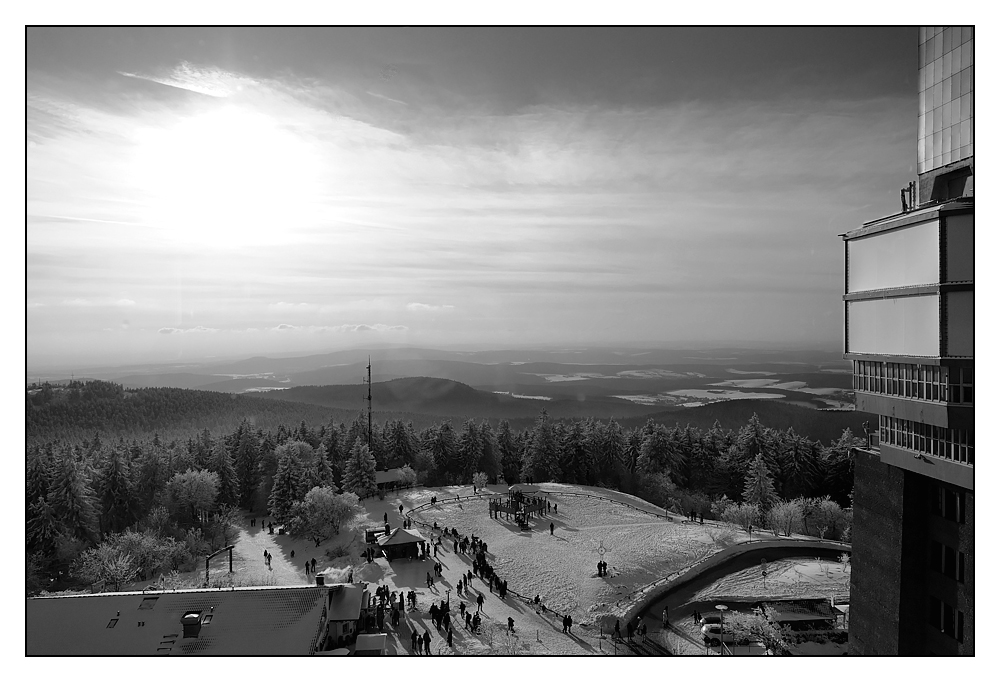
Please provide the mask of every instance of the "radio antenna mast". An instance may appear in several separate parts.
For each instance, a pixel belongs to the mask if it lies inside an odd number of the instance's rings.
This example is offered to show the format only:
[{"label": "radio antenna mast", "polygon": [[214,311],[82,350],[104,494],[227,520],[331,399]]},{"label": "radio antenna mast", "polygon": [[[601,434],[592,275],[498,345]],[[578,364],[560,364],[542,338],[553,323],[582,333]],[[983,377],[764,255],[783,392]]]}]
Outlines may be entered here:
[{"label": "radio antenna mast", "polygon": [[369,355],[367,369],[367,373],[368,395],[366,399],[368,403],[368,443],[369,451],[371,451],[372,443],[372,406],[371,383],[371,360]]}]

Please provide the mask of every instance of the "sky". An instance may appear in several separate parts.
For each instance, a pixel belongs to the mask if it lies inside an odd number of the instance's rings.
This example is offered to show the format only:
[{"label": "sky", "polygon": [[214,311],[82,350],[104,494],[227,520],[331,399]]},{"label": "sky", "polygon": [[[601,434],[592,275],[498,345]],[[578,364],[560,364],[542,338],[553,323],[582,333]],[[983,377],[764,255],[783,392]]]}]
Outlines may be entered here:
[{"label": "sky", "polygon": [[899,210],[899,189],[916,177],[916,28],[28,28],[26,32],[26,344],[28,368],[192,361],[213,356],[324,352],[369,344],[500,348],[533,345],[757,346],[841,349],[844,232]]}]

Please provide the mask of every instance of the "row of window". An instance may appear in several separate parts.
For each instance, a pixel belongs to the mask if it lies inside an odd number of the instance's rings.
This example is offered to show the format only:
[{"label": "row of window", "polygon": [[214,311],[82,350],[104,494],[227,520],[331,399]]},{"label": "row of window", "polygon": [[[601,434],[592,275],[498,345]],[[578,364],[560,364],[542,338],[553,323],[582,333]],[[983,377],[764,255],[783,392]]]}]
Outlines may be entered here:
[{"label": "row of window", "polygon": [[970,465],[974,465],[974,451],[973,434],[966,430],[941,427],[891,417],[879,416],[880,431],[879,436],[881,443]]},{"label": "row of window", "polygon": [[936,515],[961,524],[965,524],[965,515],[966,509],[965,496],[961,491],[957,491],[938,485],[934,494],[931,499],[932,503],[932,512]]},{"label": "row of window", "polygon": [[928,624],[932,627],[960,642],[964,642],[964,613],[932,596],[928,596]]},{"label": "row of window", "polygon": [[919,28],[918,49],[918,61],[920,67],[974,39],[973,26],[962,26],[960,27],[923,27]]},{"label": "row of window", "polygon": [[973,65],[974,61],[973,43],[971,40],[957,47],[930,61],[920,68],[918,74],[918,91],[924,91],[947,78]]},{"label": "row of window", "polygon": [[965,572],[965,554],[953,548],[936,541],[931,541],[929,563],[931,569],[964,584]]},{"label": "row of window", "polygon": [[972,404],[974,393],[974,367],[954,367],[873,361],[854,361],[853,390],[901,397],[949,403]]}]

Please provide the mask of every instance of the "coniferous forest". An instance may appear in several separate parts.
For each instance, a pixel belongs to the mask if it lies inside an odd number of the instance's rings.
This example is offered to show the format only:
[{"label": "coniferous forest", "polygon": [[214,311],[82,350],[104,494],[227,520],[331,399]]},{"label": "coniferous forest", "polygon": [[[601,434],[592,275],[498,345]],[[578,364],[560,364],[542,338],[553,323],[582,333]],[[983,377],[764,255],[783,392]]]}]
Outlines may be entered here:
[{"label": "coniferous forest", "polygon": [[[319,513],[328,519],[347,517],[358,499],[374,491],[374,470],[402,467],[413,483],[434,486],[471,483],[475,474],[484,474],[490,482],[547,481],[605,487],[633,494],[676,512],[723,519],[741,526],[849,540],[853,473],[851,449],[861,443],[848,429],[825,444],[789,429],[771,429],[753,414],[740,426],[703,428],[650,421],[629,429],[613,419],[551,419],[543,410],[531,425],[516,429],[507,421],[440,421],[417,427],[412,419],[392,418],[374,422],[369,450],[367,416],[316,407],[316,421],[282,421],[284,408],[301,416],[304,405],[170,388],[126,391],[114,384],[92,381],[55,388],[43,385],[28,392],[26,474],[27,592],[84,587],[98,581],[123,583],[193,567],[196,560],[232,541],[234,524],[245,514],[267,514],[318,541],[340,528],[312,522]],[[239,420],[233,428],[211,428],[206,420],[222,424],[253,408],[260,418]],[[185,433],[175,424],[178,414],[196,424]],[[116,574],[115,561],[126,554],[131,562]]]}]

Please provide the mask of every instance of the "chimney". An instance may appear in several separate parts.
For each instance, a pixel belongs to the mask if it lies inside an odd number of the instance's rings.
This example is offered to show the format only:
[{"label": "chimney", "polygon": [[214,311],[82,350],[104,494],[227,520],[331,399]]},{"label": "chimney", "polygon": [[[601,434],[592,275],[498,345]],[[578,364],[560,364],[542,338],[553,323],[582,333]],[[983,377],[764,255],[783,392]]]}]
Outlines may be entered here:
[{"label": "chimney", "polygon": [[323,575],[316,575],[315,577],[316,585],[319,586],[324,586],[325,582],[325,576]]},{"label": "chimney", "polygon": [[183,638],[197,638],[201,628],[201,611],[186,612],[181,621],[183,628]]}]

